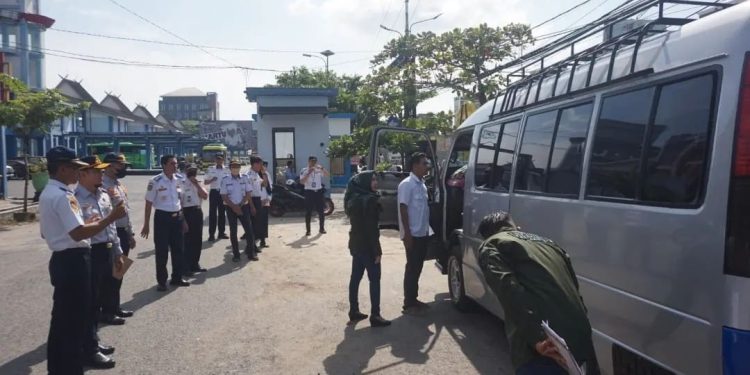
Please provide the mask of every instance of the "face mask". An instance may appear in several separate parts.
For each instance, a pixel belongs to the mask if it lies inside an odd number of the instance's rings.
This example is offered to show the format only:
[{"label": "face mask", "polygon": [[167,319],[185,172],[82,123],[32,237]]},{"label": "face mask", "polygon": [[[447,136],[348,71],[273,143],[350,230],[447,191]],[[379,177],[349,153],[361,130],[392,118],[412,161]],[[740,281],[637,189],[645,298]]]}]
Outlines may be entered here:
[{"label": "face mask", "polygon": [[122,169],[117,170],[116,174],[116,178],[121,179],[127,176],[127,170],[126,168],[122,168]]}]

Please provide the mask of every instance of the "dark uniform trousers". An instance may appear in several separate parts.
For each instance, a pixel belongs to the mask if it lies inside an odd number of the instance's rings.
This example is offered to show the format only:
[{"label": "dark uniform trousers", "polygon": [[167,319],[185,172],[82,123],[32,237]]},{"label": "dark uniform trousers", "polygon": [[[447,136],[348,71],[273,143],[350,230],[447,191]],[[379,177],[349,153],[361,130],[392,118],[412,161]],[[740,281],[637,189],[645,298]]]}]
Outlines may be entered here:
[{"label": "dark uniform trousers", "polygon": [[237,225],[239,220],[246,234],[246,244],[245,251],[247,255],[252,257],[256,255],[256,249],[253,229],[252,225],[251,212],[249,204],[241,206],[242,214],[241,216],[236,214],[233,210],[227,208],[226,212],[230,231],[230,239],[234,256],[240,256],[237,232]]},{"label": "dark uniform trousers", "polygon": [[188,232],[184,235],[185,251],[185,257],[188,269],[191,270],[195,270],[199,267],[199,263],[202,249],[203,213],[200,206],[196,206],[192,207],[184,207],[183,210],[185,216],[185,220],[188,226]]},{"label": "dark uniform trousers", "polygon": [[318,213],[319,221],[319,230],[322,231],[324,230],[325,217],[324,212],[325,199],[324,196],[323,189],[321,189],[316,191],[312,190],[305,190],[304,194],[305,200],[305,204],[306,214],[305,218],[306,222],[306,228],[309,233],[311,230],[311,221],[313,209]]},{"label": "dark uniform trousers", "polygon": [[226,211],[228,211],[225,206],[219,190],[217,189],[211,189],[209,195],[209,235],[213,236],[217,228],[217,218],[218,220],[218,235],[225,235],[225,229]]},{"label": "dark uniform trousers", "polygon": [[52,375],[62,374],[67,375],[74,375],[83,374],[83,351],[87,330],[89,326],[91,298],[91,257],[89,248],[73,248],[62,251],[54,252],[50,260],[49,269],[51,283],[54,288],[52,312],[47,347],[48,373]]},{"label": "dark uniform trousers", "polygon": [[186,267],[183,249],[184,244],[183,229],[183,216],[182,211],[172,212],[156,210],[154,220],[154,237],[156,264],[156,276],[158,284],[166,284],[168,275],[167,266],[167,261],[171,252],[172,280],[179,281],[185,271]]},{"label": "dark uniform trousers", "polygon": [[112,243],[100,243],[91,245],[91,291],[90,320],[88,323],[88,331],[84,348],[84,355],[91,355],[97,352],[99,340],[97,332],[98,322],[102,314],[107,315],[114,315],[116,311],[113,305],[114,301],[112,297],[114,289],[112,273],[113,267],[113,256]]},{"label": "dark uniform trousers", "polygon": [[252,197],[252,203],[256,210],[256,215],[252,221],[254,233],[255,240],[265,240],[268,236],[268,207],[263,206],[262,201],[260,197]]},{"label": "dark uniform trousers", "polygon": [[430,238],[428,235],[424,237],[413,237],[413,243],[412,248],[406,250],[406,254],[407,262],[405,267],[404,282],[404,306],[407,307],[414,305],[417,300],[419,287],[418,284],[419,280],[427,254],[427,251]]},{"label": "dark uniform trousers", "polygon": [[[127,229],[123,227],[121,228],[117,228],[117,233],[121,246],[122,251],[125,256],[129,256],[130,248],[130,235]],[[113,305],[116,312],[120,310],[120,302],[121,304],[120,296],[120,292],[123,280],[117,279],[113,277],[113,285],[114,289],[113,294]]]}]

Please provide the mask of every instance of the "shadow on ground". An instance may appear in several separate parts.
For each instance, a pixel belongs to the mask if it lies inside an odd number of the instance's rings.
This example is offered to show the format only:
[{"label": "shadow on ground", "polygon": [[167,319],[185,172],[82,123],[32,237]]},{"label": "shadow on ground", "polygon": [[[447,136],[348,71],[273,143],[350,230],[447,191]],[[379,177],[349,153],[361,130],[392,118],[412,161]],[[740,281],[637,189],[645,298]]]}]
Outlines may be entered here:
[{"label": "shadow on ground", "polygon": [[[368,374],[397,372],[395,369],[404,364],[426,364],[431,358],[431,352],[439,336],[447,333],[458,343],[463,353],[479,374],[508,374],[512,373],[507,356],[508,346],[505,339],[502,321],[482,310],[469,314],[461,314],[451,305],[447,293],[435,295],[435,301],[430,303],[431,309],[423,316],[400,315],[392,320],[392,326],[383,328],[372,328],[367,321],[360,322],[361,329],[351,325],[344,328],[345,339],[338,345],[334,354],[325,359],[323,363],[327,374]],[[396,360],[374,368],[367,366],[377,351],[390,350],[391,354]],[[488,330],[494,334],[487,335]]]},{"label": "shadow on ground", "polygon": [[43,343],[38,347],[4,364],[0,365],[0,374],[9,374],[24,375],[32,373],[32,367],[45,361],[47,356],[46,351],[46,343]]}]

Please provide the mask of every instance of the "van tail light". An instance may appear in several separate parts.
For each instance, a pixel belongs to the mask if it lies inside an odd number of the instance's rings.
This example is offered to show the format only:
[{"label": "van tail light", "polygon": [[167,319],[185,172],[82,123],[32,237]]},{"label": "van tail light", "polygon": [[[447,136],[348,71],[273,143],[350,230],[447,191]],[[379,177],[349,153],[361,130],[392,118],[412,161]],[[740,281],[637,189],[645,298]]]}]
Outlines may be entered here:
[{"label": "van tail light", "polygon": [[745,57],[740,88],[735,133],[735,143],[733,153],[733,161],[728,204],[727,230],[725,244],[724,272],[728,274],[745,277],[750,277],[750,53],[746,53]]}]

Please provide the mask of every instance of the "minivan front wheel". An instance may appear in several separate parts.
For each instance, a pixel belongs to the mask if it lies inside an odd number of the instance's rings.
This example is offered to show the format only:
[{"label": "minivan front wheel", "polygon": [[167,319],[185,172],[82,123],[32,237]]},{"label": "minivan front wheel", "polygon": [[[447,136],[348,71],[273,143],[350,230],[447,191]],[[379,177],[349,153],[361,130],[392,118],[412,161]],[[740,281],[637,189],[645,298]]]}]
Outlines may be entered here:
[{"label": "minivan front wheel", "polygon": [[449,291],[452,304],[461,312],[470,312],[471,302],[465,294],[464,282],[462,270],[462,264],[460,259],[454,255],[449,258],[448,265],[448,273]]}]

